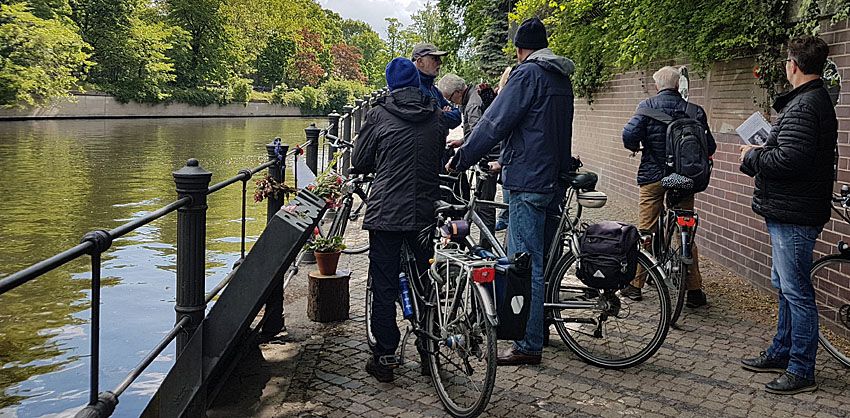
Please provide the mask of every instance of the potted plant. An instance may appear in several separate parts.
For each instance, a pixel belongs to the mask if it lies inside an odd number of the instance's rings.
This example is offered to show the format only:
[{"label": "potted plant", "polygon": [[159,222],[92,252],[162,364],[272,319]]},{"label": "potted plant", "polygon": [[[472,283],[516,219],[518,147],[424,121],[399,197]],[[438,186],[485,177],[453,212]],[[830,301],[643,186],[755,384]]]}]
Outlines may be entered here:
[{"label": "potted plant", "polygon": [[326,170],[318,175],[315,180],[307,189],[326,201],[329,211],[333,211],[340,206],[339,198],[342,196],[342,185],[343,181],[342,177],[333,170],[337,160],[338,152],[328,165]]},{"label": "potted plant", "polygon": [[346,248],[342,237],[338,236],[328,237],[314,236],[312,240],[304,247],[307,250],[313,251],[318,265],[319,271],[322,275],[334,275],[336,272],[341,251]]},{"label": "potted plant", "polygon": [[292,195],[298,194],[296,189],[284,183],[279,182],[272,178],[267,174],[265,174],[264,178],[255,182],[256,188],[254,195],[255,202],[261,202],[266,198],[280,199],[282,201],[287,199]]}]

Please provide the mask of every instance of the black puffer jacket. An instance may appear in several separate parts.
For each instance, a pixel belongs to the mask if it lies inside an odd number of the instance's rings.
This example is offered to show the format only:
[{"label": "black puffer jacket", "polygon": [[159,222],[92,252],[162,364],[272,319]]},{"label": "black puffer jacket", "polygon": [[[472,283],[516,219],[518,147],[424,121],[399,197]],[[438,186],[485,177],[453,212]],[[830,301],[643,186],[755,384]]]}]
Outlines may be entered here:
[{"label": "black puffer jacket", "polygon": [[835,111],[821,80],[817,79],[802,85],[778,98],[773,107],[779,115],[763,148],[755,148],[747,153],[740,168],[745,174],[756,177],[752,208],[757,214],[776,222],[813,226],[823,226],[830,218],[831,197],[834,174],[833,166],[837,136],[837,123]]},{"label": "black puffer jacket", "polygon": [[433,201],[439,198],[439,175],[441,168],[441,157],[448,131],[447,122],[435,99],[423,96],[419,89],[411,87],[395,90],[389,95],[378,99],[368,112],[352,155],[353,173],[375,173],[376,175],[367,203],[367,208],[363,224],[363,229],[387,231],[417,231],[433,222]]},{"label": "black puffer jacket", "polygon": [[[642,154],[637,176],[638,186],[657,182],[667,175],[665,162],[666,156],[666,137],[667,125],[643,115],[634,115],[624,128],[622,136],[624,147],[636,152],[642,144],[644,148]],[[656,96],[646,99],[639,104],[638,108],[647,107],[659,110],[671,116],[678,117],[687,117],[685,111],[687,103],[676,89],[665,89],[658,92]],[[704,125],[707,133],[707,141],[709,155],[713,155],[716,150],[716,144],[708,126],[706,114],[702,107],[697,106],[696,119]]]}]

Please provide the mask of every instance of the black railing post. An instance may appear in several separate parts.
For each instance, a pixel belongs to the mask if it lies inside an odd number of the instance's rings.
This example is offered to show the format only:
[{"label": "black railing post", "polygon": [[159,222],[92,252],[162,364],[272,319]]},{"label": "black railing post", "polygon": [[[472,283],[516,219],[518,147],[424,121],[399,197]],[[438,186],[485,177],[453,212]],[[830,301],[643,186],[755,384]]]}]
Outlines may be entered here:
[{"label": "black railing post", "polygon": [[[333,112],[328,115],[329,128],[328,129],[328,134],[338,138],[339,134],[339,124],[341,116],[335,109]],[[329,144],[326,159],[328,165],[336,152],[336,147],[330,146]],[[323,170],[328,166],[326,165]]]},{"label": "black railing post", "polygon": [[305,133],[308,144],[306,148],[305,161],[307,166],[312,170],[314,174],[318,173],[317,167],[318,165],[319,143],[319,135],[321,130],[317,128],[315,123],[311,123],[309,127],[305,129]]},{"label": "black railing post", "polygon": [[[264,336],[273,336],[282,331],[285,327],[283,275],[274,278],[272,285],[272,290],[265,304],[264,313],[264,320],[261,331]],[[283,183],[285,179],[285,157],[288,151],[288,145],[280,143],[280,138],[276,138],[273,142],[266,145],[269,161],[276,161],[275,165],[269,168],[269,176],[279,183]],[[272,195],[267,198],[267,223],[271,221],[284,203],[283,196],[276,197]]]},{"label": "black railing post", "polygon": [[[354,106],[348,104],[343,107],[343,111],[346,116],[343,123],[343,139],[348,142],[350,142],[352,137],[352,119]],[[346,148],[342,157],[342,167],[337,168],[343,175],[347,176],[349,172],[350,166],[351,153],[350,149]]]},{"label": "black railing post", "polygon": [[354,111],[354,130],[355,134],[359,134],[362,126],[363,119],[365,116],[366,111],[365,108],[366,105],[363,99],[356,99],[355,102],[356,107]]},{"label": "black railing post", "polygon": [[[177,284],[175,309],[176,313],[176,323],[187,317],[191,320],[185,328],[186,332],[177,337],[177,357],[188,356],[193,359],[193,364],[203,365],[202,344],[194,343],[191,350],[187,349],[194,334],[202,332],[201,324],[205,316],[205,254],[207,195],[212,174],[200,166],[197,159],[192,158],[187,161],[186,166],[173,173],[178,198],[190,197],[191,201],[177,210]],[[187,417],[203,416],[206,404],[206,386],[202,380],[202,369],[180,377],[185,380],[187,386],[201,385],[185,413]]]},{"label": "black railing post", "polygon": [[187,333],[178,337],[177,348],[178,354],[183,350],[192,334],[199,326],[205,316],[205,256],[207,193],[212,173],[200,167],[197,159],[188,159],[186,166],[177,171],[173,172],[178,198],[191,197],[191,203],[178,209],[177,264],[177,292],[175,309],[177,313],[176,321],[179,322],[183,316],[190,316],[191,323],[186,327]]}]

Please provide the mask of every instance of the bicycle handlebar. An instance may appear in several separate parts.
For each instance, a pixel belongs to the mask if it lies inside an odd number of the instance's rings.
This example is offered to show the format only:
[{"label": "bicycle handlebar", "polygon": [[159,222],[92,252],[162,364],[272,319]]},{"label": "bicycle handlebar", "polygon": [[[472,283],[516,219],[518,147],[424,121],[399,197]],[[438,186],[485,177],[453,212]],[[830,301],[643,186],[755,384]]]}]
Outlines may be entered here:
[{"label": "bicycle handlebar", "polygon": [[354,145],[351,141],[346,141],[346,140],[330,134],[326,134],[326,138],[330,140],[330,145],[339,148],[346,148],[353,149]]}]

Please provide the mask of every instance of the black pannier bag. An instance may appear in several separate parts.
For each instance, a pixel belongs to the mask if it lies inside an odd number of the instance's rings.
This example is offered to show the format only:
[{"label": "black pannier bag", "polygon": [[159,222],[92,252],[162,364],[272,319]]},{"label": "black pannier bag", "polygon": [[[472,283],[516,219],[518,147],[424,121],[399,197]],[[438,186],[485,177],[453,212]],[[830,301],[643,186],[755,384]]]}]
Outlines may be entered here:
[{"label": "black pannier bag", "polygon": [[529,317],[531,300],[531,257],[526,253],[518,253],[509,260],[509,264],[500,264],[495,266],[496,272],[496,303],[499,325],[496,330],[498,340],[521,340],[525,338],[526,325]]},{"label": "black pannier bag", "polygon": [[638,246],[639,234],[638,230],[635,226],[623,223],[611,221],[605,221],[588,226],[579,241],[580,245],[576,275],[587,286],[598,289],[622,289],[635,277],[639,250]]}]

